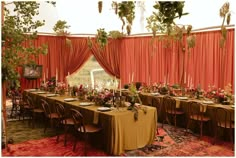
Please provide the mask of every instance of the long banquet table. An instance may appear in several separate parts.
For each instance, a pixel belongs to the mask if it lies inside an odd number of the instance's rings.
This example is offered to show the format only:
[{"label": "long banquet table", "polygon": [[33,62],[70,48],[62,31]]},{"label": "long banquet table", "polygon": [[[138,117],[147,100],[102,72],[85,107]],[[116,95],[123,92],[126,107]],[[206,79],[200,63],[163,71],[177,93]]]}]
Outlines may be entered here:
[{"label": "long banquet table", "polygon": [[36,91],[32,92],[25,90],[23,95],[28,95],[32,97],[35,103],[39,106],[41,102],[40,100],[44,99],[49,102],[53,109],[54,105],[57,101],[65,105],[67,112],[71,108],[79,109],[85,118],[86,123],[97,123],[103,127],[103,134],[104,148],[107,153],[114,155],[118,155],[122,154],[126,150],[131,150],[143,147],[146,145],[151,144],[154,140],[156,134],[157,122],[157,113],[156,108],[148,106],[143,105],[141,106],[146,107],[147,111],[146,115],[142,110],[138,110],[138,119],[136,122],[134,118],[134,113],[126,108],[127,107],[110,110],[112,111],[101,112],[97,110],[99,106],[95,105],[85,106],[80,105],[80,101],[78,100],[70,102],[65,102],[64,99],[67,98],[72,98],[69,96],[63,96],[47,97],[47,94],[40,94]]}]

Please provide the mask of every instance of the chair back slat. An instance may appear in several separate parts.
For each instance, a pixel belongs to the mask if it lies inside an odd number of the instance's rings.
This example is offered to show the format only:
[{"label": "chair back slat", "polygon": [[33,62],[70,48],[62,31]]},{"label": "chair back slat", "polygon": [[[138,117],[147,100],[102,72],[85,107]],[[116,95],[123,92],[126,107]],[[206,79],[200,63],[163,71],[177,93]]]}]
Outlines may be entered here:
[{"label": "chair back slat", "polygon": [[78,129],[79,132],[85,132],[86,134],[86,128],[85,127],[83,115],[78,111],[78,110],[74,109],[69,110],[71,111],[71,114],[74,121],[75,128]]}]

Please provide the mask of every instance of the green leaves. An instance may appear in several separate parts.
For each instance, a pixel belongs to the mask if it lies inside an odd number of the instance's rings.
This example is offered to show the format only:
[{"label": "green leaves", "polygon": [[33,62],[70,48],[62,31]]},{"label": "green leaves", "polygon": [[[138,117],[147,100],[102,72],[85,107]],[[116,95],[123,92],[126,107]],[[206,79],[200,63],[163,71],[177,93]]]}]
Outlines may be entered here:
[{"label": "green leaves", "polygon": [[97,29],[97,32],[96,39],[101,48],[103,49],[106,45],[108,41],[108,35],[104,28],[99,28],[101,29]]},{"label": "green leaves", "polygon": [[68,26],[66,21],[58,20],[56,24],[55,24],[53,28],[54,32],[58,35],[66,35],[70,33],[65,30],[71,27],[69,25]]},{"label": "green leaves", "polygon": [[[37,28],[44,25],[45,21],[33,20],[33,17],[39,14],[38,7],[39,9],[39,3],[32,1],[15,1],[12,3],[15,7],[13,8],[14,13],[11,13],[5,5],[4,10],[4,22],[2,26],[2,73],[2,81],[9,80],[13,80],[17,81],[19,79],[19,75],[17,72],[17,68],[22,65],[28,63],[33,63],[35,58],[40,54],[47,54],[47,49],[45,45],[37,47],[37,48],[33,46],[30,42],[37,38]],[[25,47],[22,45],[29,42],[29,46]]]},{"label": "green leaves", "polygon": [[132,23],[135,17],[135,11],[134,13],[135,7],[135,5],[133,1],[123,1],[120,3],[118,3],[118,15],[121,20],[123,24],[122,25],[122,32],[123,30],[123,29],[127,21],[127,25],[126,27],[128,36],[129,34],[130,36]]}]

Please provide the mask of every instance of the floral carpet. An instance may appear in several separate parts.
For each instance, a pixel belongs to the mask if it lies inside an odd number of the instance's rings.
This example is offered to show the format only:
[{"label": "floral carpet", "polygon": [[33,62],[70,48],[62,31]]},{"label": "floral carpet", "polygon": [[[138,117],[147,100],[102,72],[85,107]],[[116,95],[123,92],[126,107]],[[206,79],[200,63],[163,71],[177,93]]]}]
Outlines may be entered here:
[{"label": "floral carpet", "polygon": [[[119,156],[234,156],[234,152],[232,149],[233,145],[228,142],[219,141],[214,145],[212,145],[212,138],[208,137],[204,137],[201,139],[196,135],[192,133],[188,133],[186,136],[184,129],[180,128],[174,130],[172,126],[166,125],[162,128],[158,129],[159,134],[157,134],[155,140],[152,144],[142,148],[130,151],[126,151]],[[60,141],[56,144],[56,138],[52,131],[48,130],[49,135],[44,135],[42,131],[42,127],[38,127],[34,129],[26,126],[28,126],[26,122],[24,123],[21,121],[17,121],[13,122],[9,122],[8,131],[9,135],[14,139],[14,144],[8,144],[9,149],[8,153],[5,148],[2,151],[2,156],[83,156],[83,149],[84,145],[83,141],[79,141],[75,152],[72,151],[73,141],[73,137],[68,137],[68,142],[66,147],[64,147],[63,142],[63,137],[60,137]],[[88,146],[88,156],[113,156],[104,152],[101,148],[97,148],[93,146]],[[15,128],[20,129],[20,132]],[[31,131],[31,135],[30,133],[26,131]]]},{"label": "floral carpet", "polygon": [[172,126],[166,125],[165,124],[164,128],[159,128],[159,134],[157,134],[156,138],[152,145],[149,145],[143,148],[142,148],[124,153],[123,156],[230,156],[234,157],[233,145],[228,142],[219,141],[214,145],[212,144],[213,140],[213,138],[204,136],[200,139],[198,135],[195,134],[190,132],[190,133],[185,134],[185,129],[181,128],[177,128],[175,131]]}]

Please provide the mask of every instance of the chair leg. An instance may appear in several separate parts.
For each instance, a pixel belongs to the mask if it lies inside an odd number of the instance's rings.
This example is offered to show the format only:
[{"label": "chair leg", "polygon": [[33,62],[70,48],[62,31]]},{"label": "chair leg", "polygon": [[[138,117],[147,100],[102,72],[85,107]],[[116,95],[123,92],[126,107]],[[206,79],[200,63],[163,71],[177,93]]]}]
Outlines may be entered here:
[{"label": "chair leg", "polygon": [[203,128],[203,122],[201,120],[200,125],[200,138],[202,138]]},{"label": "chair leg", "polygon": [[67,133],[69,128],[66,124],[65,126],[65,130],[64,141],[64,146],[66,146],[67,140]]},{"label": "chair leg", "polygon": [[191,123],[191,119],[189,119],[187,125],[185,133],[185,136],[187,134],[189,127]]}]

